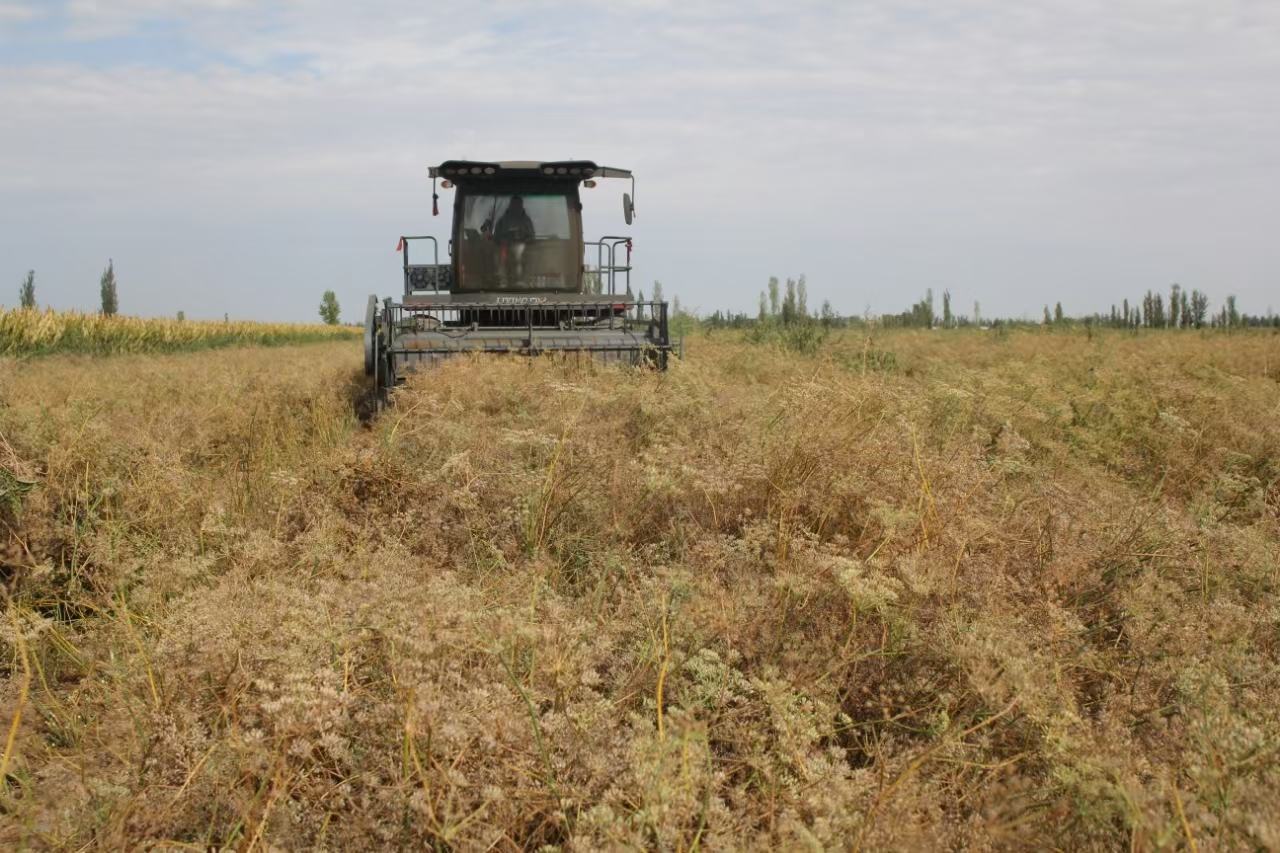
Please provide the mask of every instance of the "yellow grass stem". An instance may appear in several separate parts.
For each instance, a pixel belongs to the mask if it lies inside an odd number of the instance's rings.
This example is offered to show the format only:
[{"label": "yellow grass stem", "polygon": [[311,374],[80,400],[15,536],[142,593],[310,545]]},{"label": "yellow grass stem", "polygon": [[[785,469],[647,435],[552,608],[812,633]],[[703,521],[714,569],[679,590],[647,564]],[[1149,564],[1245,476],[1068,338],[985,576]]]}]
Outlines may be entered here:
[{"label": "yellow grass stem", "polygon": [[8,769],[12,758],[24,708],[28,698],[32,677],[27,645],[16,609],[10,600],[7,607],[13,628],[22,668],[22,675],[19,684],[17,700],[7,735],[3,754],[0,758],[0,790],[8,791]]},{"label": "yellow grass stem", "polygon": [[1198,853],[1198,847],[1186,815],[1176,781],[1171,771],[1169,785],[1173,800],[1180,823],[1182,829],[1191,853]]},{"label": "yellow grass stem", "polygon": [[117,610],[121,617],[126,631],[143,662],[147,676],[147,680],[153,703],[156,708],[160,708],[160,698],[154,670],[149,656],[133,624],[133,618],[129,610],[123,591],[118,598]]}]

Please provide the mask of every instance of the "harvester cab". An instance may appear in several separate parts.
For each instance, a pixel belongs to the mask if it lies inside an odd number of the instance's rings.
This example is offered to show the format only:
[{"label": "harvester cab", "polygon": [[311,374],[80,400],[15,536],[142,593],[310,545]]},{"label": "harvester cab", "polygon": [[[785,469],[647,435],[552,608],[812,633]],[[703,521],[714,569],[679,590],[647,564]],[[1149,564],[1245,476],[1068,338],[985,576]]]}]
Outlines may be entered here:
[{"label": "harvester cab", "polygon": [[403,293],[400,299],[369,297],[365,332],[365,366],[377,389],[385,390],[402,381],[411,370],[471,352],[531,355],[555,352],[572,353],[602,361],[665,368],[671,351],[666,302],[639,302],[631,296],[631,238],[608,235],[588,242],[583,236],[581,192],[608,178],[631,180],[631,192],[623,195],[623,218],[629,226],[634,213],[634,178],[629,170],[599,166],[589,161],[537,162],[493,162],[449,161],[429,170],[433,183],[433,212],[439,214],[438,189],[454,190],[451,235],[441,262],[441,245],[434,236],[402,237]]}]

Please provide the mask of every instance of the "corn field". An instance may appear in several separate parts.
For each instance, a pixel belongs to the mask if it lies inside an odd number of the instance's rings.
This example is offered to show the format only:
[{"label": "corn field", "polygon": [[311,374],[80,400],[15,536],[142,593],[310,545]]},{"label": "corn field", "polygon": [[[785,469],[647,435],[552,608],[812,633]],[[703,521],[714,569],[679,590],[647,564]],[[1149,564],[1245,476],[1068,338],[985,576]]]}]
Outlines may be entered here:
[{"label": "corn field", "polygon": [[267,323],[245,321],[202,321],[114,316],[91,313],[0,309],[0,356],[34,356],[58,353],[103,354],[161,352],[213,348],[235,345],[279,345],[354,337],[360,330],[348,327],[313,324]]}]

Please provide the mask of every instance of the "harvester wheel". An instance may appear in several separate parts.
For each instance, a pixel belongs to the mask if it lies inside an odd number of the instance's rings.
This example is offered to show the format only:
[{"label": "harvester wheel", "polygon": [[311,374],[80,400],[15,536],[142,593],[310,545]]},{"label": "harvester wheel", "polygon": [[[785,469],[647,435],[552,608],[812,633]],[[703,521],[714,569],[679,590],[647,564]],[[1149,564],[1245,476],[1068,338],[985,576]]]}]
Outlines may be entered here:
[{"label": "harvester wheel", "polygon": [[366,375],[375,376],[375,367],[377,335],[377,298],[375,294],[369,297],[366,318],[366,324],[364,332],[364,362]]}]

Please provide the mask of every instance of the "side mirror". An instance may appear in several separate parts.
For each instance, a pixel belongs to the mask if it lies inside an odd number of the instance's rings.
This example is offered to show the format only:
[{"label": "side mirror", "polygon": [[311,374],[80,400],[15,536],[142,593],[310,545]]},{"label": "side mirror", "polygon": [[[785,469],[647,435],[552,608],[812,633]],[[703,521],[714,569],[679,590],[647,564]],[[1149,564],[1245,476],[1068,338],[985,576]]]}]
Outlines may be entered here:
[{"label": "side mirror", "polygon": [[631,197],[629,193],[624,193],[623,199],[624,213],[624,219],[627,225],[631,225],[633,220],[634,209]]}]

